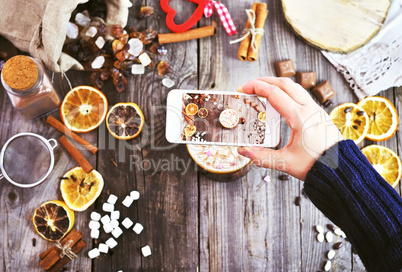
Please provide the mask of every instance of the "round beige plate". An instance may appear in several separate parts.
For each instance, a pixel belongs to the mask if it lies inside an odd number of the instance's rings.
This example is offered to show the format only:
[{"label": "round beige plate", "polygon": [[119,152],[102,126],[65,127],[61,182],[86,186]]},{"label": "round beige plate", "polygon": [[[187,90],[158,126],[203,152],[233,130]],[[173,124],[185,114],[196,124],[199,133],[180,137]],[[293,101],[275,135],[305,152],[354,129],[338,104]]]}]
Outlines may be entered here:
[{"label": "round beige plate", "polygon": [[386,17],[391,1],[386,0],[304,0],[282,0],[282,4],[286,20],[291,25],[295,32],[311,44],[324,50],[346,53],[360,47],[368,42],[379,30]]}]

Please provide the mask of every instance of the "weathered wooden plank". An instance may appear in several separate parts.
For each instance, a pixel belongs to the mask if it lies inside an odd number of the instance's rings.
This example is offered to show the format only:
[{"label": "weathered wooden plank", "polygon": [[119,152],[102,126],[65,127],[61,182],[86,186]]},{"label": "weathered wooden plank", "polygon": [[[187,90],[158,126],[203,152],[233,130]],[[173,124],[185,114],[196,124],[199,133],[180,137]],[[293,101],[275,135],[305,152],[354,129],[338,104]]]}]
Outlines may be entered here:
[{"label": "weathered wooden plank", "polygon": [[[135,271],[142,270],[149,271],[158,270],[173,271],[177,270],[188,271],[195,271],[198,264],[198,202],[197,197],[198,193],[197,176],[193,169],[183,169],[188,166],[189,157],[186,153],[185,146],[170,145],[165,139],[165,128],[167,88],[162,86],[161,81],[163,77],[157,75],[155,68],[147,67],[147,73],[142,76],[132,76],[129,81],[129,86],[123,94],[110,94],[110,105],[121,101],[137,103],[144,112],[146,123],[140,137],[130,141],[118,141],[110,137],[106,131],[100,131],[99,140],[106,146],[100,151],[98,159],[100,167],[109,179],[106,189],[119,197],[119,202],[133,189],[139,190],[141,198],[128,209],[121,207],[122,217],[127,216],[135,222],[140,222],[144,227],[144,231],[139,236],[129,229],[117,241],[121,244],[113,250],[113,256],[102,257],[94,262],[94,271],[101,271],[107,266],[111,271]],[[196,85],[197,57],[196,40],[182,43],[167,45],[168,55],[156,59],[164,59],[171,65],[173,72],[169,76],[178,84],[174,87],[191,88]],[[148,1],[146,5],[155,6],[155,14],[145,23],[135,19],[141,5],[137,3],[130,11],[129,24],[136,26],[140,30],[150,27],[160,32],[168,32],[164,22],[164,13],[160,10],[158,1]],[[152,250],[152,255],[146,258],[142,257],[140,248],[148,244]],[[186,16],[191,13],[171,2],[177,8],[179,16]],[[108,160],[110,156],[115,157],[118,167],[113,167]],[[106,201],[107,195],[103,194],[100,201]]]},{"label": "weathered wooden plank", "polygon": [[[4,253],[2,262],[4,271],[12,271],[16,270],[25,271],[40,271],[39,260],[39,255],[53,244],[44,240],[35,232],[32,222],[32,215],[35,209],[41,205],[45,201],[57,199],[62,200],[59,190],[59,177],[63,175],[66,171],[76,166],[77,164],[60,145],[54,149],[55,159],[55,165],[52,172],[46,181],[34,188],[24,189],[17,188],[5,181],[2,182],[1,194],[5,201],[0,204],[3,211],[0,220],[4,230],[5,235],[2,235],[0,245]],[[62,134],[48,126],[45,121],[45,117],[36,120],[28,121],[23,120],[17,112],[12,107],[8,98],[6,96],[2,105],[2,124],[10,124],[1,126],[1,142],[3,143],[10,137],[17,133],[27,131],[37,133],[47,138],[54,138],[58,140]],[[87,226],[87,214],[75,212],[76,219],[74,228],[82,230],[87,242],[89,234]],[[80,258],[68,264],[68,267],[78,270],[86,270],[90,269],[90,261],[86,258]],[[54,83],[56,89],[62,98],[69,89],[65,82],[61,82],[59,76],[56,76]],[[92,164],[96,166],[96,157],[88,152],[83,151],[84,154]],[[91,133],[83,137],[90,142],[95,142],[96,134]],[[75,77],[79,74],[72,74],[69,78],[75,83]],[[54,112],[53,115],[58,117],[58,112]],[[35,239],[35,246],[33,246],[33,239]]]},{"label": "weathered wooden plank", "polygon": [[[200,185],[200,270],[205,271],[276,271],[283,269],[289,272],[300,265],[299,227],[298,209],[292,203],[294,196],[299,194],[298,185],[291,182],[277,182],[277,173],[269,170],[254,168],[247,177],[231,183],[221,183],[208,180],[201,176]],[[295,51],[293,34],[280,32],[286,27],[278,22],[278,2],[269,2],[267,7],[270,11],[265,29],[266,35],[262,41],[257,62],[253,63],[239,61],[236,56],[238,46],[225,47],[224,55],[220,56],[220,48],[224,47],[228,39],[223,30],[218,28],[218,33],[216,39],[204,40],[200,41],[200,89],[211,87],[220,90],[235,90],[237,86],[255,78],[268,75],[273,75],[273,62],[280,59],[273,58],[293,58]],[[246,17],[243,9],[251,8],[252,2],[248,1],[239,6],[232,3],[225,3],[230,11],[240,32],[245,25]],[[268,174],[272,177],[273,183],[266,184],[261,178]],[[282,42],[276,33],[284,36]],[[286,41],[286,50],[281,48]],[[209,59],[213,59],[214,63],[210,63]]]}]

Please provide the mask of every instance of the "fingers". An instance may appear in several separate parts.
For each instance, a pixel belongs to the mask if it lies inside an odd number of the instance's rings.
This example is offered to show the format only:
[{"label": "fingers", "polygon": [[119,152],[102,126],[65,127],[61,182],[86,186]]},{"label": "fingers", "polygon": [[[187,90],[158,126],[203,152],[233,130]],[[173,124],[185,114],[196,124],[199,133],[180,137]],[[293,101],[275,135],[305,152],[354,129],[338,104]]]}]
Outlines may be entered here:
[{"label": "fingers", "polygon": [[279,77],[263,77],[265,78],[260,78],[257,80],[263,81],[269,84],[272,84],[278,87],[290,96],[293,100],[302,105],[306,104],[312,101],[313,101],[311,97],[307,91],[302,87],[289,78]]},{"label": "fingers", "polygon": [[286,160],[282,156],[282,152],[279,150],[275,150],[267,148],[255,147],[238,147],[238,153],[244,156],[249,158],[258,166],[267,168],[274,169],[286,172]]},{"label": "fingers", "polygon": [[295,112],[295,108],[300,105],[293,100],[290,96],[278,87],[261,80],[254,80],[247,83],[241,87],[241,91],[248,94],[256,94],[267,98],[269,102],[277,112],[287,119],[293,119]]}]

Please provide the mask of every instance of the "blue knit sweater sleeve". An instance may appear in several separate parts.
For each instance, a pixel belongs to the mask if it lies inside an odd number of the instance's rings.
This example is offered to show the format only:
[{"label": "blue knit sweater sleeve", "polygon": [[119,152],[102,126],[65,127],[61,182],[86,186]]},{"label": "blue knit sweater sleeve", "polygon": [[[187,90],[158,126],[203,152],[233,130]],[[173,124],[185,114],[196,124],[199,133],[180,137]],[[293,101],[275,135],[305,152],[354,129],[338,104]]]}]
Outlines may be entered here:
[{"label": "blue knit sweater sleeve", "polygon": [[325,152],[315,163],[308,173],[304,186],[304,190],[311,200],[325,215],[345,232],[349,240],[358,253],[368,271],[383,272],[401,271],[402,267],[402,198],[374,169],[352,140],[346,140],[338,143]]}]

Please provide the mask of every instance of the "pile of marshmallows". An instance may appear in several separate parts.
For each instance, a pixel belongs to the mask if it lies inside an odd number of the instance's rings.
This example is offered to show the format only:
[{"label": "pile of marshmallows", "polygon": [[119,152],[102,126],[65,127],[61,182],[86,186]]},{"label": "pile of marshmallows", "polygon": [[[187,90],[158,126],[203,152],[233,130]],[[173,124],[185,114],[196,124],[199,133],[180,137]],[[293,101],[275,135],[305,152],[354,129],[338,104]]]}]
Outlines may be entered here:
[{"label": "pile of marshmallows", "polygon": [[[108,234],[111,233],[113,237],[111,237],[104,243],[100,243],[98,247],[93,249],[88,252],[88,256],[92,259],[98,257],[102,253],[108,253],[109,249],[112,249],[117,246],[118,242],[115,240],[123,234],[123,230],[119,226],[120,211],[114,210],[114,206],[117,201],[118,197],[112,194],[111,193],[106,203],[103,204],[102,210],[110,213],[110,216],[107,214],[102,217],[99,213],[95,212],[95,211],[91,213],[91,220],[89,224],[89,228],[91,229],[90,235],[92,239],[98,239],[100,234],[100,222],[102,223],[104,232]],[[130,195],[126,196],[122,203],[125,207],[129,208],[134,200],[138,200],[141,194],[137,191],[132,191]],[[131,228],[134,223],[130,218],[127,217],[120,223],[127,229]],[[151,249],[148,245],[141,248],[142,253],[144,257],[151,255]],[[133,228],[133,231],[138,234],[142,233],[143,227],[140,223],[136,223]]]}]

